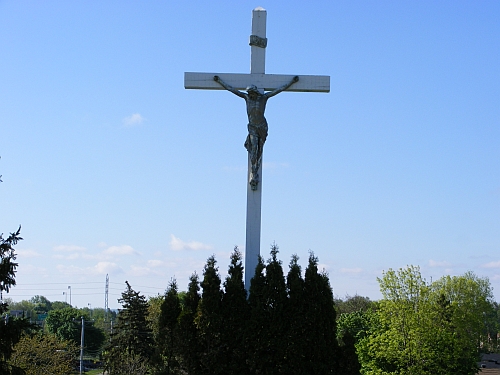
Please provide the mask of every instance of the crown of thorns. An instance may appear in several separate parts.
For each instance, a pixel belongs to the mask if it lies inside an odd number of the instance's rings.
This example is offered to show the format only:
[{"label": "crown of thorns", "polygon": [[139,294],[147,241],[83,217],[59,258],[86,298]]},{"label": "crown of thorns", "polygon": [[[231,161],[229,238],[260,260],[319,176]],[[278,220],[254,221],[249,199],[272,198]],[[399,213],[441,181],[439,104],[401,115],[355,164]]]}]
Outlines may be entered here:
[{"label": "crown of thorns", "polygon": [[258,88],[254,85],[251,85],[247,87],[246,91],[249,92],[254,92],[259,93],[259,92]]}]

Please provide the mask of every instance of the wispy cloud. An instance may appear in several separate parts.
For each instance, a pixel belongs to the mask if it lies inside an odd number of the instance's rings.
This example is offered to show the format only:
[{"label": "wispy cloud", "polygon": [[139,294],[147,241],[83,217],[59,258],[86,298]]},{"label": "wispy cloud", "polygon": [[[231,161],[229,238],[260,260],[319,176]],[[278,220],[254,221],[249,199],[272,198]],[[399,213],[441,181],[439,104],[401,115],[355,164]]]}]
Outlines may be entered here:
[{"label": "wispy cloud", "polygon": [[65,254],[57,254],[52,256],[52,258],[57,259],[70,260],[74,260],[80,258],[82,255],[80,253],[76,252],[71,252],[73,253]]},{"label": "wispy cloud", "polygon": [[432,267],[450,267],[451,265],[452,264],[446,261],[435,261],[431,259],[430,261],[429,259],[429,266]]},{"label": "wispy cloud", "polygon": [[160,267],[165,265],[165,262],[161,260],[148,260],[147,263],[150,267]]},{"label": "wispy cloud", "polygon": [[108,274],[118,274],[123,273],[123,269],[115,263],[111,262],[98,262],[93,268],[94,272],[101,275]]},{"label": "wispy cloud", "polygon": [[481,267],[484,268],[500,268],[500,261],[493,261],[482,265]]},{"label": "wispy cloud", "polygon": [[91,275],[118,274],[123,273],[123,269],[115,263],[111,262],[98,262],[95,266],[87,267],[79,267],[72,265],[57,265],[56,268],[60,273],[67,276],[84,275],[86,276]]},{"label": "wispy cloud", "polygon": [[187,250],[211,250],[212,246],[195,241],[192,241],[186,242],[176,237],[172,234],[171,236],[170,247],[171,249],[176,251]]},{"label": "wispy cloud", "polygon": [[330,268],[330,265],[322,263],[319,263],[318,266],[318,270],[327,272]]},{"label": "wispy cloud", "polygon": [[150,268],[142,266],[136,266],[132,265],[130,268],[129,274],[133,276],[146,276],[150,275],[156,272],[153,272]]},{"label": "wispy cloud", "polygon": [[356,275],[362,273],[362,268],[341,268],[340,271],[341,273],[348,274]]},{"label": "wispy cloud", "polygon": [[31,264],[27,264],[22,266],[22,272],[28,275],[37,275],[37,277],[47,277],[52,276],[47,268],[39,267]]},{"label": "wispy cloud", "polygon": [[86,248],[84,247],[73,245],[60,245],[53,248],[53,250],[57,252],[77,252],[86,251]]},{"label": "wispy cloud", "polygon": [[42,256],[41,254],[33,250],[24,250],[20,249],[22,250],[16,250],[16,253],[19,257],[24,258],[34,258]]},{"label": "wispy cloud", "polygon": [[108,255],[127,255],[140,254],[130,246],[128,245],[122,245],[120,246],[112,246],[108,248],[103,251],[103,254]]},{"label": "wispy cloud", "polygon": [[131,127],[136,126],[142,124],[145,120],[145,119],[142,115],[138,113],[135,113],[131,115],[126,117],[122,120],[124,125],[128,127]]}]

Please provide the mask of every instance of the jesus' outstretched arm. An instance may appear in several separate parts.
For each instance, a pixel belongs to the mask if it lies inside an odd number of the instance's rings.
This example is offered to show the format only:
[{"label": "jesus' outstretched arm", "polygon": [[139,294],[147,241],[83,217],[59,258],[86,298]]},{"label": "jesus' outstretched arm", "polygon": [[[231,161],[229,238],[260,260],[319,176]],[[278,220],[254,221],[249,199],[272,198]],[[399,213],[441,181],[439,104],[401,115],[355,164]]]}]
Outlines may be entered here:
[{"label": "jesus' outstretched arm", "polygon": [[295,76],[290,82],[272,91],[265,94],[268,98],[274,96],[283,91],[287,89],[295,83],[299,81],[299,76]]},{"label": "jesus' outstretched arm", "polygon": [[217,82],[223,87],[227,90],[238,96],[243,98],[246,99],[246,94],[235,89],[231,86],[222,80],[219,76],[215,75],[213,79]]}]

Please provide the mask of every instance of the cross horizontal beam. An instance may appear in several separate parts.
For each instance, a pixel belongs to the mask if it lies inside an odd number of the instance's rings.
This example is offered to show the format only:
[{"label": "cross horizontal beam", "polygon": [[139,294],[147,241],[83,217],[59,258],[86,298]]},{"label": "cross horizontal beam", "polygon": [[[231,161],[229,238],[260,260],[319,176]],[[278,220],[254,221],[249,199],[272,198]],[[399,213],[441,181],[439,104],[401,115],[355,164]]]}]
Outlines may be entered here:
[{"label": "cross horizontal beam", "polygon": [[[228,84],[238,90],[245,90],[249,85],[254,85],[263,90],[271,91],[288,83],[292,80],[295,75],[267,74],[253,74],[211,73],[184,72],[184,83],[185,89],[197,89],[220,90],[225,90],[222,86],[213,80],[213,76],[217,75]],[[330,76],[304,75],[299,75],[299,81],[295,83],[285,91],[300,92],[324,92],[328,93],[330,90]]]}]

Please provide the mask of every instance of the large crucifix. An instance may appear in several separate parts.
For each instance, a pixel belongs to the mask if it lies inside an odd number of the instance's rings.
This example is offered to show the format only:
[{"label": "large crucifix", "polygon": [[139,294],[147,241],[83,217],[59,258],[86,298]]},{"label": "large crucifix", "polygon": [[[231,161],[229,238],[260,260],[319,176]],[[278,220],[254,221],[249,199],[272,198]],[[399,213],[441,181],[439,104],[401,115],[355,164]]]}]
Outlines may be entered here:
[{"label": "large crucifix", "polygon": [[[265,74],[265,49],[267,45],[266,30],[267,11],[260,7],[253,10],[252,19],[252,33],[250,37],[251,55],[250,74],[199,73],[185,72],[184,83],[186,89],[227,90],[246,100],[248,119],[248,135],[244,145],[248,152],[247,208],[246,221],[245,274],[245,288],[249,291],[251,278],[253,277],[260,253],[261,215],[262,180],[262,153],[267,134],[268,127],[264,114],[267,99],[283,91],[306,92],[330,92],[330,76],[294,75],[283,75]],[[246,93],[238,90],[246,90]]]}]

